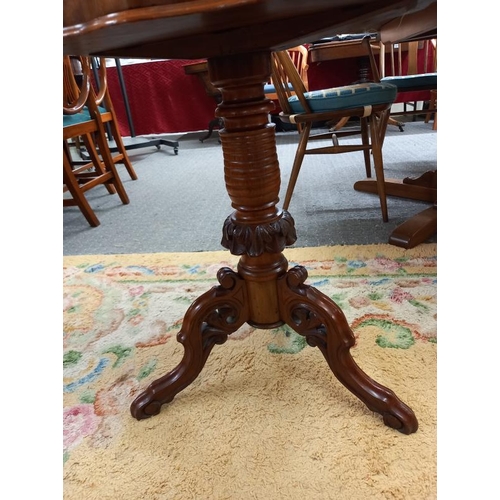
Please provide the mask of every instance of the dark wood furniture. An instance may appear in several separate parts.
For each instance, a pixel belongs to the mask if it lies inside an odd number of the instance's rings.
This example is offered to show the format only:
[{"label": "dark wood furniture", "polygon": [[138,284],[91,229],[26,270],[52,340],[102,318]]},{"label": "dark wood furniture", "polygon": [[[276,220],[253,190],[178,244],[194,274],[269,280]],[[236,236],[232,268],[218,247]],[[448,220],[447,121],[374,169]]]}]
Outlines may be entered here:
[{"label": "dark wood furniture", "polygon": [[[407,177],[401,180],[385,178],[385,190],[387,195],[433,203],[434,205],[418,213],[394,229],[391,234],[388,242],[393,245],[408,249],[416,246],[426,241],[437,233],[437,170],[427,172],[416,178]],[[371,179],[366,179],[355,182],[354,189],[361,192],[376,194],[378,193],[376,183]]]},{"label": "dark wood furniture", "polygon": [[[204,87],[207,94],[214,99],[218,106],[222,99],[221,92],[211,83],[208,72],[208,63],[205,61],[201,61],[185,65],[184,68],[185,73],[189,75],[196,75],[200,80]],[[217,117],[210,120],[207,134],[200,138],[201,143],[212,136],[214,128],[222,129],[223,123],[222,119]]]},{"label": "dark wood furniture", "polygon": [[403,40],[407,42],[414,40],[418,40],[434,38],[437,36],[437,0],[428,1],[426,7],[413,9],[403,16],[394,18],[393,20],[383,24],[379,30],[379,38],[384,43],[396,42]]},{"label": "dark wood furniture", "polygon": [[79,0],[64,0],[63,29],[64,53],[99,53],[114,57],[207,58],[210,80],[223,94],[216,115],[224,119],[224,128],[221,132],[226,186],[234,211],[224,222],[222,244],[234,254],[241,256],[236,272],[228,268],[219,269],[218,278],[220,284],[199,297],[187,311],[178,339],[184,346],[184,357],[174,370],[155,381],[131,403],[131,412],[136,419],[143,419],[158,414],[162,406],[193,382],[200,373],[213,347],[222,343],[245,322],[260,328],[272,328],[286,323],[305,337],[310,345],[318,347],[337,378],[373,411],[382,415],[385,424],[406,434],[416,432],[418,425],[414,412],[389,389],[376,382],[361,370],[350,354],[355,338],[341,309],[330,299],[313,287],[306,284],[307,272],[301,265],[290,269],[282,250],[296,241],[293,216],[277,206],[280,183],[280,175],[274,127],[267,118],[273,104],[264,97],[264,85],[271,76],[270,53],[326,36],[333,32],[362,32],[382,25],[413,10],[424,9],[429,3],[425,0],[320,0],[292,3],[288,0],[177,1],[147,0],[133,2],[135,7],[127,10],[122,0],[106,0],[83,4]]},{"label": "dark wood furniture", "polygon": [[[328,41],[330,42],[313,44],[309,49],[309,59],[311,63],[316,63],[333,60],[351,58],[360,58],[366,60],[367,56],[366,49],[364,46],[362,37],[357,39],[349,40]],[[363,65],[363,69],[369,70],[369,63]],[[374,53],[378,53],[378,47],[374,47]]]},{"label": "dark wood furniture", "polygon": [[[220,104],[222,97],[220,90],[215,87],[210,80],[208,70],[208,64],[205,60],[185,65],[184,68],[186,74],[192,75],[196,75],[202,83],[207,95],[213,98],[217,104]],[[288,50],[301,76],[307,87],[308,52],[306,46],[299,46],[288,49]],[[223,129],[223,120],[220,118],[214,118],[209,122],[208,133],[199,139],[202,142],[211,137],[214,128]],[[279,101],[276,92],[266,93],[266,97],[274,101]]]}]

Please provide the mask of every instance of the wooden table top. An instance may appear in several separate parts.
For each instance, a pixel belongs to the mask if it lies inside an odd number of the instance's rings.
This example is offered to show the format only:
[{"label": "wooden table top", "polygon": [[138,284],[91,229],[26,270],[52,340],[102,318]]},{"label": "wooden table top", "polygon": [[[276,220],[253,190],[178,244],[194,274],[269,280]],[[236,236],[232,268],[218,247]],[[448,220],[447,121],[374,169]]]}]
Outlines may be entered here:
[{"label": "wooden table top", "polygon": [[307,0],[187,0],[106,0],[83,2],[79,0],[63,0],[63,53],[73,55],[101,55],[110,57],[198,59],[231,55],[262,50],[280,50],[339,33],[376,32],[389,23],[425,9],[437,0]]}]

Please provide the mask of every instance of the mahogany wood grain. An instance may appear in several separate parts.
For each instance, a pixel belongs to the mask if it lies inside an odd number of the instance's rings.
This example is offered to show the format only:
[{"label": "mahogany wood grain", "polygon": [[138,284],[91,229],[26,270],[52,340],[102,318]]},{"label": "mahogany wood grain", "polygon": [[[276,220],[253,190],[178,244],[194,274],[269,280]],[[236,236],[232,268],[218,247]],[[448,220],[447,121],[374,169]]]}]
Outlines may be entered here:
[{"label": "mahogany wood grain", "polygon": [[[220,90],[215,87],[210,80],[208,72],[208,64],[206,60],[185,65],[184,68],[185,73],[191,75],[196,75],[203,85],[206,93],[215,100],[218,105],[222,99]],[[212,135],[214,128],[223,129],[223,121],[219,118],[214,118],[209,123],[208,128],[208,132],[198,140],[202,143]]]},{"label": "mahogany wood grain", "polygon": [[408,249],[416,246],[426,241],[437,232],[437,205],[426,209],[420,212],[397,227],[391,234],[388,242],[393,245]]},{"label": "mahogany wood grain", "polygon": [[413,12],[401,18],[394,19],[383,25],[379,30],[380,36],[380,40],[384,43],[392,43],[402,41],[420,40],[428,38],[435,38],[437,35],[437,1],[435,0],[429,6],[424,9]]},{"label": "mahogany wood grain", "polygon": [[[435,203],[437,198],[437,189],[436,185],[430,185],[424,181],[420,183],[414,180],[408,178],[402,179],[391,179],[389,178],[385,180],[385,189],[386,195],[428,202]],[[355,191],[378,194],[376,182],[372,179],[365,179],[355,182],[354,187]],[[435,176],[435,170],[424,173],[421,179],[427,176]]]},{"label": "mahogany wood grain", "polygon": [[296,240],[294,221],[290,214],[277,206],[280,182],[274,125],[267,121],[273,103],[265,97],[263,89],[270,76],[270,55],[267,51],[248,54],[208,59],[211,82],[222,91],[222,100],[216,114],[224,119],[224,128],[220,133],[223,151],[226,186],[234,211],[224,222],[222,243],[232,254],[241,255],[237,273],[224,269],[219,272],[219,285],[197,299],[186,314],[178,339],[184,346],[184,356],[176,368],[151,384],[131,405],[132,416],[140,420],[159,413],[162,405],[169,402],[199,375],[214,345],[223,342],[245,322],[257,327],[269,329],[286,323],[306,338],[310,345],[319,347],[335,376],[372,410],[381,414],[386,425],[408,434],[417,431],[418,425],[414,412],[389,389],[375,382],[356,365],[349,352],[355,341],[344,315],[335,303],[311,286],[303,284],[308,274],[300,265],[287,271],[287,261],[282,251]]},{"label": "mahogany wood grain", "polygon": [[207,61],[200,61],[184,65],[184,69],[185,73],[191,75],[195,75],[199,78],[202,83],[207,94],[211,97],[217,98],[219,103],[221,94],[220,90],[215,87],[210,80],[208,74],[208,65]]},{"label": "mahogany wood grain", "polygon": [[[424,172],[421,176],[414,178],[407,177],[401,180],[397,179],[385,179],[385,192],[387,196],[392,196],[434,203],[435,205],[415,215],[394,229],[389,238],[389,243],[401,247],[409,249],[414,247],[424,242],[437,233],[437,170]],[[354,189],[358,191],[375,194],[378,193],[377,186],[372,179],[367,179],[358,181],[354,184]]]},{"label": "mahogany wood grain", "polygon": [[[358,58],[367,57],[366,49],[362,39],[355,40],[346,40],[334,41],[315,45],[309,48],[310,63],[315,63],[332,60],[351,58]],[[377,55],[380,49],[378,45],[374,45],[372,48],[374,53]]]},{"label": "mahogany wood grain", "polygon": [[213,0],[110,0],[83,2],[79,0],[64,0],[63,19],[64,54],[103,54],[110,57],[200,59],[221,55],[237,54],[257,50],[281,50],[329,36],[333,33],[361,33],[376,30],[388,22],[421,10],[436,0],[318,0],[303,2],[295,1],[291,9],[289,0],[233,0],[229,1]]}]

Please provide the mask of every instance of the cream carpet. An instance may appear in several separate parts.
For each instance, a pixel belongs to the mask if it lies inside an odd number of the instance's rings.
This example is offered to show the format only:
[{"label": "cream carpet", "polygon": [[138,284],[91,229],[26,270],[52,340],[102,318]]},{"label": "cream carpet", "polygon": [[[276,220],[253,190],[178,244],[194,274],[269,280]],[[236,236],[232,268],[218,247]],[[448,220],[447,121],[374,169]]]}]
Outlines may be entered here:
[{"label": "cream carpet", "polygon": [[437,341],[436,336],[436,244],[426,244],[409,251],[385,245],[319,247],[285,250],[291,268],[297,262],[309,269],[308,281],[333,299],[343,310],[358,341],[350,351],[357,364],[372,378],[394,391],[415,413],[419,422],[418,432],[407,436],[385,426],[379,414],[372,412],[334,377],[319,350],[308,346],[302,337],[286,327],[261,331],[246,325],[232,335],[225,344],[215,347],[199,377],[156,416],[139,422],[130,416],[130,402],[151,382],[177,366],[184,350],[175,337],[190,302],[216,283],[216,271],[223,265],[234,267],[238,259],[227,252],[200,253],[66,256],[64,262],[64,498],[68,500],[187,500],[310,500],[434,499],[437,495],[436,438],[437,417],[436,386]]}]

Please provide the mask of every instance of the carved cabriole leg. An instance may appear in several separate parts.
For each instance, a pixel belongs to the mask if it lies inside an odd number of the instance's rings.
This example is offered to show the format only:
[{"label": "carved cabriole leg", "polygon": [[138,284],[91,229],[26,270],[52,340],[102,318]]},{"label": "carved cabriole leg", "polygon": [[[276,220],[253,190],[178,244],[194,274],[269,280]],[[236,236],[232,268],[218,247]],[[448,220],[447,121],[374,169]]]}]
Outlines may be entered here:
[{"label": "carved cabriole leg", "polygon": [[270,75],[270,54],[266,52],[243,56],[218,58],[208,62],[212,82],[222,90],[222,101],[216,114],[225,120],[225,129],[219,132],[224,156],[226,186],[235,211],[224,223],[222,244],[234,254],[241,256],[237,274],[226,268],[221,269],[218,276],[220,285],[200,296],[187,311],[177,340],[184,345],[184,357],[174,370],[152,383],[131,405],[131,414],[138,419],[144,419],[159,413],[161,406],[171,401],[176,395],[194,381],[201,371],[214,345],[225,342],[227,337],[246,322],[260,327],[269,328],[283,324],[279,315],[277,284],[278,277],[286,273],[288,263],[281,252],[286,246],[294,243],[296,238],[293,220],[288,212],[277,209],[280,180],[274,129],[274,125],[269,123],[268,114],[274,104],[265,98],[263,88]]},{"label": "carved cabriole leg", "polygon": [[147,389],[134,400],[131,406],[132,416],[140,420],[158,414],[162,405],[171,401],[175,395],[184,389],[194,381],[201,371],[213,347],[217,344],[223,344],[227,339],[229,334],[233,333],[248,320],[247,300],[244,282],[237,274],[228,268],[221,268],[218,273],[219,286],[215,286],[195,300],[186,313],[182,327],[177,336],[177,340],[184,346],[184,354],[183,358],[177,367],[169,373],[151,383]]},{"label": "carved cabriole leg", "polygon": [[336,378],[371,410],[381,414],[386,425],[406,434],[414,433],[418,428],[418,423],[413,411],[396,396],[394,392],[376,382],[361,370],[352,357],[349,351],[355,342],[354,336],[341,309],[328,297],[313,287],[304,284],[308,272],[301,266],[296,266],[279,280],[279,300],[283,320],[292,328],[305,337],[309,345],[319,348]]}]

